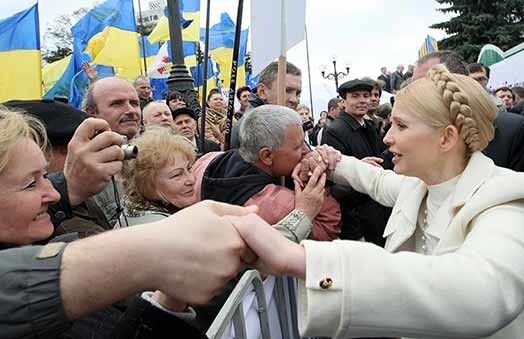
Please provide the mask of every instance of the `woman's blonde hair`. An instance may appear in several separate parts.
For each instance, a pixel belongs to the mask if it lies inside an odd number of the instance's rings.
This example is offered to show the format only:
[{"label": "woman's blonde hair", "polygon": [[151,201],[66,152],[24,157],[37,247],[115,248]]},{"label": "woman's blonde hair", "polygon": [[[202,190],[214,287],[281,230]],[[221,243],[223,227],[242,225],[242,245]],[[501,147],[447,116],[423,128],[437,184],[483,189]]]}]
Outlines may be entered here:
[{"label": "woman's blonde hair", "polygon": [[36,118],[21,111],[14,110],[1,105],[0,106],[0,174],[4,170],[8,163],[11,155],[11,150],[19,139],[24,138],[28,138],[34,141],[42,150],[44,153],[48,143],[46,130],[43,124]]},{"label": "woman's blonde hair", "polygon": [[498,110],[495,104],[489,95],[478,82],[468,76],[450,73],[444,65],[439,64],[432,67],[425,77],[415,81],[400,91],[396,96],[396,105],[403,106],[433,128],[442,128],[452,124],[458,129],[460,136],[467,146],[468,155],[474,152],[483,150],[492,139],[494,134],[493,121]]},{"label": "woman's blonde hair", "polygon": [[122,173],[123,183],[125,194],[125,199],[128,209],[137,209],[141,210],[156,209],[154,204],[155,180],[159,170],[168,165],[176,164],[175,158],[177,154],[182,154],[187,160],[192,161],[196,158],[196,153],[194,147],[188,139],[180,135],[177,135],[175,129],[158,126],[151,126],[142,135],[133,140],[133,144],[137,146],[139,151],[137,158],[125,162]]}]

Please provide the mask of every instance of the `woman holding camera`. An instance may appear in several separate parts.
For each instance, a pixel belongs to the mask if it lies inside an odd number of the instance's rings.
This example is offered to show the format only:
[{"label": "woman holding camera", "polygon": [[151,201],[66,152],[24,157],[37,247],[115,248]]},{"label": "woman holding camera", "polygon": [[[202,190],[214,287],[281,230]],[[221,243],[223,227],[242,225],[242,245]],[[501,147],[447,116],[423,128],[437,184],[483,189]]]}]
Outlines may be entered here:
[{"label": "woman holding camera", "polygon": [[[305,241],[300,245],[285,240],[268,227],[237,225],[246,243],[259,255],[259,267],[269,271],[299,277],[299,326],[303,335],[337,337],[405,336],[415,338],[520,338],[524,332],[524,265],[524,174],[498,167],[480,152],[494,136],[493,122],[497,109],[484,89],[474,80],[466,76],[449,73],[443,65],[435,65],[424,78],[416,81],[398,92],[392,115],[392,126],[384,139],[394,156],[394,172],[374,166],[380,159],[370,158],[361,161],[344,155],[330,177],[337,183],[349,185],[384,205],[394,207],[384,234],[387,239],[385,249],[367,243],[352,241],[336,241],[329,243]],[[312,167],[303,163],[296,179],[305,178]],[[261,222],[252,215],[252,224]]]}]

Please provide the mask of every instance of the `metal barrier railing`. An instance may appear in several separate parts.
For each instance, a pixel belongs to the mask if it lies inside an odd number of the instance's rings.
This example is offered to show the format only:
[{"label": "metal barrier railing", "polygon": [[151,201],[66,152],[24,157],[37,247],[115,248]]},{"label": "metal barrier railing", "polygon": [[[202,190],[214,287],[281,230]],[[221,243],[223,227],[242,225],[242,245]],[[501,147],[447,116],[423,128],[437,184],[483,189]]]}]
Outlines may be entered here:
[{"label": "metal barrier railing", "polygon": [[[208,330],[206,334],[209,339],[222,339],[227,330],[232,326],[234,330],[234,335],[228,338],[241,339],[273,339],[277,338],[288,339],[307,339],[300,336],[298,331],[297,300],[297,282],[295,278],[289,277],[271,277],[275,279],[271,302],[275,304],[274,308],[268,307],[264,283],[258,271],[254,270],[250,270],[245,273],[237,284],[224,305]],[[260,335],[255,338],[249,338],[244,313],[243,301],[252,290],[255,294],[257,311],[260,328]],[[269,320],[271,310],[278,312],[278,325],[274,323],[272,327]]]},{"label": "metal barrier railing", "polygon": [[253,286],[257,302],[261,334],[262,339],[271,339],[267,309],[266,298],[262,280],[257,270],[250,270],[245,273],[237,284],[224,305],[211,325],[206,334],[211,339],[221,339],[230,323],[232,322],[235,333],[235,337],[241,339],[247,339],[246,328],[246,323],[244,315],[244,311],[242,303],[245,296],[251,291]]}]

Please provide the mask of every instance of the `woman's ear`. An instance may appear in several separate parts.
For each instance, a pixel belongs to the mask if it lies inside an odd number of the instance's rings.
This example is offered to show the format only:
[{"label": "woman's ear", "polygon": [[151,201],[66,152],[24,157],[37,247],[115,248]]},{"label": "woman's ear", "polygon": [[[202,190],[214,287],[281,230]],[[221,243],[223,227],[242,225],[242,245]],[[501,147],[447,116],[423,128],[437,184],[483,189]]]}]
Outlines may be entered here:
[{"label": "woman's ear", "polygon": [[440,146],[443,151],[448,151],[453,148],[459,143],[460,139],[461,139],[460,134],[456,126],[452,125],[447,125],[443,130],[442,135],[440,139]]}]

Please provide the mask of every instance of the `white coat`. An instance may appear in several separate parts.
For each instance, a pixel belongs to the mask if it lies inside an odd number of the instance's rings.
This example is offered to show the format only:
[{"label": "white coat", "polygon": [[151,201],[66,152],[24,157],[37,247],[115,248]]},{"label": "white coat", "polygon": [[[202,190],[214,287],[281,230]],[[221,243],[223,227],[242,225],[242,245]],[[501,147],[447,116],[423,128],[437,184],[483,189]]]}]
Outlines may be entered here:
[{"label": "white coat", "polygon": [[426,230],[439,238],[438,244],[431,255],[414,254],[413,238],[420,206],[427,193],[427,184],[416,178],[403,176],[367,164],[351,157],[343,157],[332,177],[336,183],[350,185],[384,205],[394,207],[384,233],[387,238],[385,249],[367,243],[351,241],[335,241],[331,243],[303,241],[306,251],[306,280],[299,283],[299,328],[302,335],[335,337],[396,336],[419,338],[498,338],[511,339],[524,338],[524,178],[524,174],[496,167],[490,159],[478,152],[473,154],[457,184],[443,213],[437,213],[433,224],[441,225],[440,229]]}]

